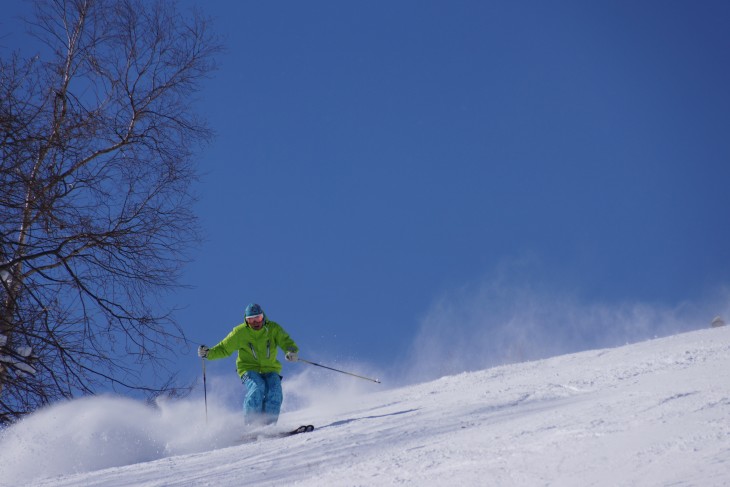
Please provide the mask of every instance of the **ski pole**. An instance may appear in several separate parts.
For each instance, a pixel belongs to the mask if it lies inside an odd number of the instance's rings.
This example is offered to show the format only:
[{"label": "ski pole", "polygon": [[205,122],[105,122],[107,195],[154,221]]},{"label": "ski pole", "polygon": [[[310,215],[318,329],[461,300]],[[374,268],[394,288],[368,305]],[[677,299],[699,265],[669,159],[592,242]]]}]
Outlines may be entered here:
[{"label": "ski pole", "polygon": [[208,423],[208,417],[207,396],[206,371],[206,369],[205,358],[202,358],[203,375],[204,393],[205,410],[206,426]]},{"label": "ski pole", "polygon": [[348,375],[363,379],[377,383],[381,383],[379,379],[374,379],[362,376],[352,373],[330,367],[316,363],[303,359],[299,358],[298,361],[304,362],[312,365],[320,367],[337,372]]}]

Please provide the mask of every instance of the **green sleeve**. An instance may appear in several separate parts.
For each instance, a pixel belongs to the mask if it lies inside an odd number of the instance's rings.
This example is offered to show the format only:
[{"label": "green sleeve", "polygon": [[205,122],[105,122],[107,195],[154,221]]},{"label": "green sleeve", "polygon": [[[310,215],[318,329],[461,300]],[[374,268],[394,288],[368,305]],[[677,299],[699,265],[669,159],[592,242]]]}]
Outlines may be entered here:
[{"label": "green sleeve", "polygon": [[298,352],[298,347],[294,341],[283,328],[279,327],[279,335],[277,338],[277,343],[280,348],[285,351],[289,351]]},{"label": "green sleeve", "polygon": [[239,343],[240,341],[239,336],[240,336],[235,328],[219,343],[213,347],[210,348],[207,357],[210,360],[214,360],[228,357],[241,348]]}]

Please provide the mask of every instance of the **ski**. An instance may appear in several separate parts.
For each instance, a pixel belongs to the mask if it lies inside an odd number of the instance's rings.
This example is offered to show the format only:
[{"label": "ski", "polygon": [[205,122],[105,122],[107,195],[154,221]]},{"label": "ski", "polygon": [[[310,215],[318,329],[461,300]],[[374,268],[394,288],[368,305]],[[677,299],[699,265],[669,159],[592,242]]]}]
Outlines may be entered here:
[{"label": "ski", "polygon": [[293,430],[275,433],[273,432],[260,432],[247,435],[238,440],[237,443],[251,443],[266,439],[281,438],[287,437],[299,434],[312,432],[315,428],[313,425],[302,425]]},{"label": "ski", "polygon": [[313,425],[303,425],[301,426],[300,426],[294,430],[282,433],[280,436],[284,437],[298,434],[311,432],[315,429]]}]

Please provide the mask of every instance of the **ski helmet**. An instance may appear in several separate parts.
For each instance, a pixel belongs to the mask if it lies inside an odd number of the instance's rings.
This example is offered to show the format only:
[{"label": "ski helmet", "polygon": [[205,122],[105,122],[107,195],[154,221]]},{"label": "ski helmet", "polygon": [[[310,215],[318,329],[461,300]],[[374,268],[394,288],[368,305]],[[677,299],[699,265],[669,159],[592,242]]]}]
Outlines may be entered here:
[{"label": "ski helmet", "polygon": [[252,316],[260,315],[264,313],[260,305],[255,303],[251,303],[246,307],[245,312],[245,316],[246,318]]}]

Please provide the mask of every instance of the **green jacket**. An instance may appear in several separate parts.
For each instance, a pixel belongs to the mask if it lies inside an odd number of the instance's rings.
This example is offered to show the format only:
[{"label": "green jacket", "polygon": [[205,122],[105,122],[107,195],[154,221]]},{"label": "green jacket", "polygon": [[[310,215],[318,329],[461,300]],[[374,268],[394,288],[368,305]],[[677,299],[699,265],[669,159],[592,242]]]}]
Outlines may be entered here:
[{"label": "green jacket", "polygon": [[220,343],[209,349],[207,358],[213,360],[228,357],[237,351],[238,355],[236,365],[239,376],[250,370],[262,373],[272,372],[281,373],[282,365],[277,359],[278,352],[277,347],[285,351],[293,351],[298,352],[298,347],[280,325],[267,319],[264,326],[258,331],[252,329],[245,323],[236,326]]}]

